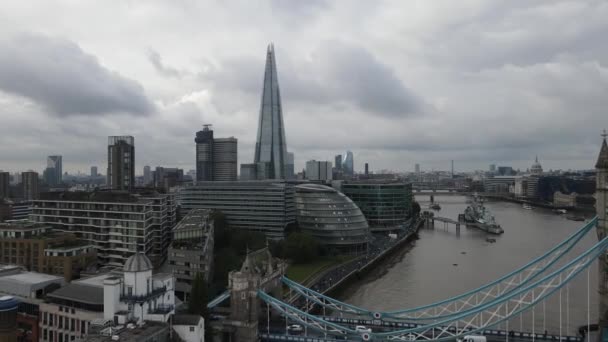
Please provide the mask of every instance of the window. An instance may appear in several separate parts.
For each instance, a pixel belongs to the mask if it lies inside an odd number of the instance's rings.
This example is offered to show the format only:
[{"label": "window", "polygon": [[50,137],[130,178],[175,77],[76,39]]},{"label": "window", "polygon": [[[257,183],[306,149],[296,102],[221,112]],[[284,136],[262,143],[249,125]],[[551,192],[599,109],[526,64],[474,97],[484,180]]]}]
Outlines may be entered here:
[{"label": "window", "polygon": [[191,326],[190,328],[189,326],[189,331],[192,332],[196,331],[195,330],[195,327]]}]

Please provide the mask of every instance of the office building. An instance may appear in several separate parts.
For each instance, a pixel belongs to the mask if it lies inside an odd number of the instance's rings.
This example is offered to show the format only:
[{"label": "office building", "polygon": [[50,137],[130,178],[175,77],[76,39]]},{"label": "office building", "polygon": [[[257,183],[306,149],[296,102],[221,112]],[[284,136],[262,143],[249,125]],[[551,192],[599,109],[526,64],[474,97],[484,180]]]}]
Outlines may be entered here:
[{"label": "office building", "polygon": [[10,196],[10,173],[8,172],[4,172],[0,171],[0,200],[11,197]]},{"label": "office building", "polygon": [[0,299],[0,341],[13,342],[17,342],[17,314],[19,303],[17,299],[11,296],[2,296]]},{"label": "office building", "polygon": [[315,180],[332,181],[332,163],[329,161],[321,161],[311,160],[306,162],[306,178],[310,180]]},{"label": "office building", "polygon": [[283,238],[287,225],[295,222],[294,193],[294,185],[286,182],[266,180],[262,181],[210,182],[197,182],[197,184],[183,187],[178,190],[178,199],[182,212],[186,213],[193,209],[213,209],[221,211],[226,217],[228,225],[233,229],[244,229],[262,232],[272,238]]},{"label": "office building", "polygon": [[353,176],[354,174],[354,157],[352,152],[351,151],[347,151],[343,156],[342,167],[343,173],[348,176]]},{"label": "office building", "polygon": [[365,163],[365,166],[364,173],[366,177],[369,176],[369,164],[367,163]]},{"label": "office building", "polygon": [[161,188],[167,191],[172,187],[174,187],[182,183],[184,178],[183,171],[182,169],[174,168],[156,167],[155,171],[152,174],[154,186],[156,188]]},{"label": "office building", "polygon": [[489,167],[489,172],[494,173],[496,172],[496,165],[494,164],[490,164]]},{"label": "office building", "polygon": [[22,172],[22,180],[23,198],[30,201],[39,198],[39,180],[38,173],[33,171],[28,171],[26,172]]},{"label": "office building", "polygon": [[420,173],[421,169],[420,168],[420,164],[416,163],[415,166],[415,173],[418,173],[416,174]]},{"label": "office building", "polygon": [[12,223],[0,223],[0,263],[11,264],[22,266],[28,270],[38,272],[63,276],[68,281],[79,277],[80,271],[97,262],[96,253],[94,246],[85,241],[77,239],[75,235],[62,233],[53,231],[49,225],[37,224],[25,221],[20,221]]},{"label": "office building", "polygon": [[107,184],[110,189],[117,190],[132,190],[135,185],[135,153],[134,136],[110,136],[108,139],[108,159]]},{"label": "office building", "polygon": [[237,176],[238,154],[237,139],[233,137],[225,138],[214,138],[213,129],[209,129],[211,125],[204,125],[203,130],[197,132],[195,137],[196,149],[196,181],[237,181]]},{"label": "office building", "polygon": [[496,176],[492,177],[488,177],[483,180],[484,191],[494,193],[508,193],[513,186],[513,192],[515,188],[515,182],[518,177],[514,176]]},{"label": "office building", "polygon": [[257,179],[257,165],[255,164],[241,164],[240,167],[240,171],[239,180],[244,181],[252,181]]},{"label": "office building", "polygon": [[237,139],[233,137],[227,138],[215,138],[213,142],[213,181],[237,181],[237,167],[238,163],[237,156],[238,149],[237,148]]},{"label": "office building", "polygon": [[[69,341],[85,339],[89,335],[93,335],[106,328],[120,325],[124,326],[130,323],[140,325],[145,321],[147,326],[153,322],[167,323],[175,311],[174,280],[171,274],[161,273],[152,275],[152,263],[145,255],[138,253],[127,259],[122,267],[121,273],[117,271],[75,281],[46,295],[46,301],[40,304],[40,314],[42,318],[39,324],[42,336],[41,341]],[[131,341],[137,339],[127,339]]]},{"label": "office building", "polygon": [[57,231],[74,233],[78,238],[85,240],[96,248],[99,261],[104,264],[116,266],[122,265],[126,259],[137,252],[142,252],[152,259],[156,266],[165,261],[171,238],[171,230],[176,222],[176,204],[172,193],[160,193],[156,191],[142,190],[135,193],[106,191],[86,192],[64,192],[42,193],[41,199],[34,201],[34,207],[31,217],[33,221],[49,225]]},{"label": "office building", "polygon": [[281,100],[280,95],[275,57],[274,46],[270,44],[267,50],[262,96],[260,108],[258,129],[255,149],[254,164],[264,163],[269,165],[261,168],[266,171],[261,177],[258,175],[257,179],[286,179],[285,175],[287,160],[287,150]]},{"label": "office building", "polygon": [[203,130],[197,132],[195,137],[196,149],[196,157],[197,181],[213,181],[213,130],[209,129],[210,125],[204,125]]},{"label": "office building", "polygon": [[149,184],[153,181],[152,174],[150,166],[146,165],[143,169],[143,185],[146,186],[151,185]]},{"label": "office building", "polygon": [[335,156],[335,169],[338,170],[342,170],[342,155],[340,154]]},{"label": "office building", "polygon": [[90,176],[93,177],[98,177],[98,167],[96,166],[91,166],[90,171]]},{"label": "office building", "polygon": [[44,172],[44,179],[46,183],[50,186],[56,186],[62,183],[63,170],[62,169],[62,156],[59,155],[47,156],[47,167]]},{"label": "office building", "polygon": [[208,284],[212,280],[213,274],[214,226],[213,221],[210,217],[211,211],[206,209],[193,209],[179,222],[173,230],[173,240],[168,253],[169,266],[176,278],[175,290],[175,294],[181,301],[188,301],[193,280],[197,273],[201,273]]},{"label": "office building", "polygon": [[341,184],[341,191],[354,202],[358,206],[365,216],[372,231],[380,231],[395,230],[401,228],[406,225],[412,214],[412,203],[413,199],[412,188],[412,184],[404,182],[387,180],[366,180],[364,181],[346,181]]},{"label": "office building", "polygon": [[358,254],[366,251],[369,238],[369,227],[364,215],[354,202],[340,192],[333,188],[318,184],[301,184],[296,186],[296,194],[295,198],[298,227],[303,231],[307,232],[317,238],[320,243],[341,253],[347,253]]}]

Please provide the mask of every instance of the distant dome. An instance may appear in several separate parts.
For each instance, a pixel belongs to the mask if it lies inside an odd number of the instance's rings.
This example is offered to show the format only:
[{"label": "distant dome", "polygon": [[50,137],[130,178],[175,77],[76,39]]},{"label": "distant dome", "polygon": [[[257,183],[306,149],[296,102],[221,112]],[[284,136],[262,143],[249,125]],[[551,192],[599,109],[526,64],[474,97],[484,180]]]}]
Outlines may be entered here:
[{"label": "distant dome", "polygon": [[151,270],[153,267],[151,262],[149,258],[143,254],[138,252],[127,259],[123,267],[123,271],[128,272],[139,272]]},{"label": "distant dome", "polygon": [[538,157],[536,157],[535,161],[532,166],[530,170],[531,174],[542,174],[543,172],[542,166],[541,165],[538,161]]}]

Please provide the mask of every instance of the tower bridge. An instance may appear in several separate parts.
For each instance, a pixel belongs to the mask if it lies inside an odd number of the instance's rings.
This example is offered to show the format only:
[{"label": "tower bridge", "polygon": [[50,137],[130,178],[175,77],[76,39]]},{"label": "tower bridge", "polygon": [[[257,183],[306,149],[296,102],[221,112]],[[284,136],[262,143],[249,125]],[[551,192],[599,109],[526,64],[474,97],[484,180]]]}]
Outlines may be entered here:
[{"label": "tower bridge", "polygon": [[[267,252],[259,254],[258,261],[267,260],[268,266],[254,265],[249,258],[241,272],[234,273],[230,293],[210,303],[217,303],[231,297],[231,325],[240,332],[238,341],[339,341],[453,341],[468,335],[485,335],[489,341],[533,341],[537,340],[572,341],[590,341],[589,336],[567,336],[564,330],[563,311],[568,309],[568,284],[578,277],[586,280],[587,297],[577,299],[584,302],[587,308],[586,325],[578,331],[591,331],[591,326],[597,326],[599,341],[606,341],[608,337],[608,230],[606,219],[608,209],[606,200],[608,196],[608,147],[605,133],[597,164],[597,184],[596,200],[597,216],[550,250],[516,270],[485,285],[457,296],[418,307],[389,311],[376,311],[348,304],[306,287],[280,275],[284,268],[280,266],[271,267],[274,261]],[[542,315],[544,321],[544,310],[537,310],[551,297],[559,297],[559,330],[549,332],[540,328],[535,317]],[[599,266],[599,322],[592,324],[590,312],[590,267],[597,262]],[[279,282],[305,299],[303,305],[296,306],[283,300]],[[587,250],[575,253],[575,247],[594,227],[599,241]],[[522,331],[523,312],[531,313],[531,331]],[[289,324],[298,324],[303,330],[303,336],[290,336]],[[277,315],[283,316],[284,327],[274,320]],[[518,318],[520,322],[519,330],[511,325]],[[250,273],[251,268],[259,272]],[[313,306],[319,309],[312,311]]]}]

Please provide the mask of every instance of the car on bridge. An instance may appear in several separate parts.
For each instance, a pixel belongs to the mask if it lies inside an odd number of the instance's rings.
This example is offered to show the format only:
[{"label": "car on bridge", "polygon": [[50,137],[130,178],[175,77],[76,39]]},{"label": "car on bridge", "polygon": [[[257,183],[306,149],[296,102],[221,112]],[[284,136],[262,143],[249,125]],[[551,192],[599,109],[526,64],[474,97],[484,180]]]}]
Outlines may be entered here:
[{"label": "car on bridge", "polygon": [[355,327],[355,331],[357,331],[359,333],[370,333],[372,332],[371,328],[368,328],[364,326],[360,325],[359,325]]},{"label": "car on bridge", "polygon": [[288,332],[293,335],[297,335],[303,332],[304,330],[302,326],[298,324],[292,324],[287,327]]},{"label": "car on bridge", "polygon": [[481,335],[467,335],[462,338],[457,340],[459,342],[487,342],[487,340],[485,336]]}]

